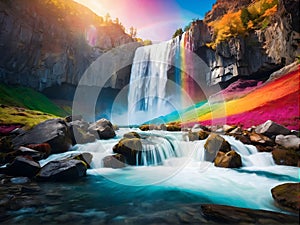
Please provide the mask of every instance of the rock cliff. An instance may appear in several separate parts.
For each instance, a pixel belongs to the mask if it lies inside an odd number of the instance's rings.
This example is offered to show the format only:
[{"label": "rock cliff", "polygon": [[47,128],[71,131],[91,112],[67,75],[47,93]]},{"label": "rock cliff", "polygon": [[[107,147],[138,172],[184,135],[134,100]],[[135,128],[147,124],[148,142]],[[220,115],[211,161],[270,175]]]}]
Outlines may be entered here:
[{"label": "rock cliff", "polygon": [[213,30],[209,22],[219,19],[228,12],[235,12],[246,7],[249,4],[253,4],[254,1],[249,0],[239,1],[231,1],[217,0],[212,10],[208,13],[203,21],[198,20],[193,22],[189,30],[187,31],[191,41],[193,41],[194,51],[206,62],[210,69],[210,71],[206,76],[207,85],[214,85],[220,83],[226,82],[236,77],[263,78],[267,77],[271,72],[295,61],[299,54],[299,45],[300,41],[299,26],[299,0],[278,0],[277,11],[269,20],[267,24],[262,27],[247,30],[244,35],[238,35],[226,39],[216,44],[215,48],[211,48],[206,44],[211,42],[214,38]]},{"label": "rock cliff", "polygon": [[[131,37],[125,33],[120,25],[110,22],[103,21],[103,18],[98,16],[88,9],[81,5],[70,0],[0,0],[0,50],[1,54],[0,59],[0,82],[4,82],[10,84],[18,84],[40,90],[64,83],[76,85],[87,68],[90,64],[105,52],[113,48],[133,41]],[[117,85],[121,86],[127,84],[130,76],[127,70],[125,75],[121,70],[118,84],[114,83],[107,85],[115,89]],[[134,51],[126,57],[133,57]]]}]

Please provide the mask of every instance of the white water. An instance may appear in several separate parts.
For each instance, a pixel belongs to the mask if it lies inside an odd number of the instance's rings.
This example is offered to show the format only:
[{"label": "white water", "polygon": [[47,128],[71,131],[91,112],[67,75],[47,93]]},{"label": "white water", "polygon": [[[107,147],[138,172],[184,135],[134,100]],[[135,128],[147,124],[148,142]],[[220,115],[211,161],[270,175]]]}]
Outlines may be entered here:
[{"label": "white water", "polygon": [[145,147],[142,153],[143,163],[144,166],[131,166],[121,169],[102,168],[102,161],[103,157],[113,154],[112,147],[122,138],[123,134],[129,131],[128,129],[122,129],[117,132],[118,136],[114,139],[108,140],[103,140],[88,144],[75,146],[72,151],[63,154],[53,155],[45,160],[41,161],[42,165],[52,160],[58,159],[74,152],[89,152],[93,155],[92,168],[88,170],[88,175],[98,176],[102,176],[114,182],[109,184],[111,188],[125,188],[118,185],[137,186],[148,186],[148,191],[163,190],[175,189],[190,193],[209,202],[217,204],[223,204],[235,206],[276,211],[282,211],[275,207],[274,203],[270,190],[277,185],[288,182],[299,182],[299,171],[297,167],[281,166],[275,165],[270,153],[259,153],[254,146],[249,145],[245,145],[231,137],[223,136],[242,157],[243,167],[239,169],[231,169],[214,167],[213,163],[204,161],[204,146],[205,140],[201,141],[188,142],[184,141],[183,132],[176,132],[172,133],[163,131],[139,132],[145,139],[144,143]]},{"label": "white water", "polygon": [[[173,61],[177,55],[179,58],[180,40],[178,36],[177,38],[157,44],[141,47],[136,50],[132,67],[130,79],[130,83],[128,97],[128,111],[129,115],[134,114],[135,118],[131,118],[130,121],[133,124],[140,124],[146,121],[169,113],[175,110],[177,106],[175,106],[174,99],[166,93],[168,78],[167,73],[173,63]],[[142,112],[142,118],[136,116],[140,112]]]}]

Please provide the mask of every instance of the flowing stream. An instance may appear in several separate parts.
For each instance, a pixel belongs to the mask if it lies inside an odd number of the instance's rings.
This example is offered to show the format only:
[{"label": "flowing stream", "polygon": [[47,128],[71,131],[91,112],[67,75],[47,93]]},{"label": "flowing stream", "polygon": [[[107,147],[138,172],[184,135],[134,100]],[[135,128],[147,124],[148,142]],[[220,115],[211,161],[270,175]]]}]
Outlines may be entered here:
[{"label": "flowing stream", "polygon": [[[211,162],[204,161],[204,146],[205,140],[191,142],[187,142],[182,132],[151,131],[143,132],[136,130],[144,138],[142,156],[142,165],[136,166],[131,166],[121,169],[102,168],[102,160],[105,156],[113,154],[112,148],[122,137],[130,129],[120,129],[116,138],[109,140],[100,140],[93,143],[75,146],[72,151],[61,154],[51,156],[47,159],[41,162],[42,165],[51,160],[58,159],[74,152],[89,152],[93,155],[92,168],[88,170],[88,174],[91,179],[101,179],[100,189],[109,191],[108,195],[112,198],[110,201],[138,202],[151,203],[154,199],[162,201],[161,204],[170,205],[169,198],[176,202],[186,203],[190,202],[222,204],[257,209],[262,209],[281,212],[283,211],[275,206],[271,193],[271,189],[280,184],[288,182],[299,182],[298,173],[298,167],[292,167],[275,165],[271,153],[260,153],[253,145],[245,145],[232,137],[227,136],[223,136],[241,156],[243,165],[240,169],[231,169],[215,167]],[[101,193],[97,198],[102,201]]]}]

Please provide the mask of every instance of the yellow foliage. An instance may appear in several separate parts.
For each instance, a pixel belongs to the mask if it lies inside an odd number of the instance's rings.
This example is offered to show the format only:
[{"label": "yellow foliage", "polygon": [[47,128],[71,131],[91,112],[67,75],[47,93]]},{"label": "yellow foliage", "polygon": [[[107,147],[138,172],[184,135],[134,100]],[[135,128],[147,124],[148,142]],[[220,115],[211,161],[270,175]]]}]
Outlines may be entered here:
[{"label": "yellow foliage", "polygon": [[264,14],[263,13],[262,17],[267,17],[273,15],[277,12],[277,5],[276,5],[271,8],[266,10]]},{"label": "yellow foliage", "polygon": [[242,23],[241,18],[241,9],[240,11],[232,13],[233,12],[228,13],[221,18],[220,20],[214,21],[209,24],[209,26],[212,26],[214,31],[215,37],[215,42],[218,43],[231,37],[234,37],[245,32],[245,29]]},{"label": "yellow foliage", "polygon": [[247,25],[247,29],[252,29],[254,26],[254,24],[252,20],[250,20]]}]

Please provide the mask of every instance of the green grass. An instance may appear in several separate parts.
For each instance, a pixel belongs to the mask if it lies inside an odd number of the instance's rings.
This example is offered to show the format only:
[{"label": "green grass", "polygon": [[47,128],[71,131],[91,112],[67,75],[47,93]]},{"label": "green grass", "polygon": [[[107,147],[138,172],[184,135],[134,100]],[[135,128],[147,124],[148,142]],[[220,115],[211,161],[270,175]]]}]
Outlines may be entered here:
[{"label": "green grass", "polygon": [[40,123],[46,120],[56,118],[58,117],[56,116],[39,111],[31,110],[19,107],[9,106],[0,105],[0,125],[20,125],[24,128],[23,129],[27,130]]},{"label": "green grass", "polygon": [[0,104],[11,106],[21,107],[33,110],[35,110],[54,115],[63,117],[67,115],[68,114],[66,111],[55,104],[52,101],[42,94],[32,89],[24,87],[17,87],[13,86],[13,87],[2,84],[0,84]]}]

